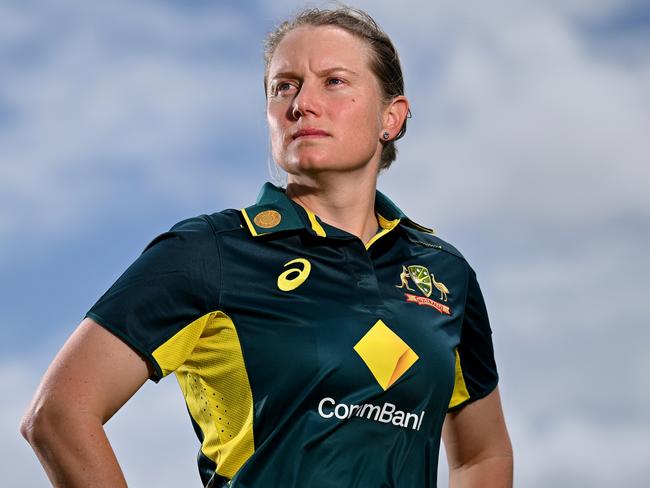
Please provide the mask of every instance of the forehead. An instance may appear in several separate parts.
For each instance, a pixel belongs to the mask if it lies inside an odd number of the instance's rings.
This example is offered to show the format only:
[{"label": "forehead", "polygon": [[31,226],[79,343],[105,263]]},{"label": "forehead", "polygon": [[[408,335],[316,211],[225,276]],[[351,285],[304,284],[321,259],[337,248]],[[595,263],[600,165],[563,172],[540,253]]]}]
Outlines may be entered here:
[{"label": "forehead", "polygon": [[316,70],[323,70],[333,66],[339,66],[359,72],[364,70],[369,70],[370,48],[364,40],[336,26],[303,26],[294,29],[286,34],[275,50],[269,66],[269,74],[271,78],[275,73],[306,67]]}]

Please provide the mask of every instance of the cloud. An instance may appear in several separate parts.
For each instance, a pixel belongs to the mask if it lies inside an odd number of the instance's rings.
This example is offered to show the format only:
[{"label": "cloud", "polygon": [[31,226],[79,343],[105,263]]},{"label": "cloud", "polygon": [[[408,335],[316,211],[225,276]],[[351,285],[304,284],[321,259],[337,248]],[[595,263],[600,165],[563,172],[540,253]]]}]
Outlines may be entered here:
[{"label": "cloud", "polygon": [[[650,54],[642,65],[622,66],[589,52],[587,42],[571,20],[553,11],[538,11],[524,16],[519,8],[496,19],[487,14],[487,21],[466,27],[441,13],[442,20],[451,20],[445,29],[457,33],[442,43],[431,35],[431,50],[418,50],[411,58],[407,82],[414,100],[414,117],[402,148],[401,164],[409,165],[394,187],[407,185],[414,190],[409,199],[415,203],[428,189],[433,196],[432,206],[438,215],[450,214],[457,218],[484,219],[494,215],[508,219],[514,218],[553,223],[608,219],[631,213],[650,217],[650,203],[644,182],[650,180],[650,169],[644,160],[650,149],[650,142],[646,136],[650,129],[650,113],[647,90]],[[428,177],[408,181],[413,173]],[[465,198],[457,198],[459,186]],[[442,44],[443,53],[435,51]]]},{"label": "cloud", "polygon": [[[220,180],[242,170],[240,165],[232,165],[223,155],[234,133],[252,132],[263,142],[262,95],[259,85],[262,70],[252,66],[245,54],[257,56],[244,41],[252,26],[244,13],[212,9],[201,15],[184,15],[154,3],[118,3],[92,7],[70,2],[32,11],[17,3],[0,6],[1,30],[7,32],[1,52],[6,82],[5,98],[0,105],[7,114],[0,140],[4,161],[0,169],[0,239],[15,250],[18,245],[12,238],[18,229],[26,233],[38,229],[50,237],[80,230],[98,209],[109,207],[128,195],[131,202],[148,195],[150,199],[193,201]],[[249,146],[237,155],[243,159],[255,152],[266,153],[264,141],[257,150]],[[221,196],[237,189],[235,184],[220,188]],[[137,192],[128,187],[137,184]]]},{"label": "cloud", "polygon": [[537,488],[552,486],[588,486],[596,488],[606,488],[614,486],[625,486],[641,488],[648,482],[650,471],[647,462],[650,451],[647,441],[650,431],[650,426],[623,422],[613,425],[606,425],[562,412],[557,414],[554,422],[531,427],[529,420],[519,423],[521,419],[511,418],[511,430],[516,433],[513,439],[515,451],[518,455],[516,477],[516,485]]}]

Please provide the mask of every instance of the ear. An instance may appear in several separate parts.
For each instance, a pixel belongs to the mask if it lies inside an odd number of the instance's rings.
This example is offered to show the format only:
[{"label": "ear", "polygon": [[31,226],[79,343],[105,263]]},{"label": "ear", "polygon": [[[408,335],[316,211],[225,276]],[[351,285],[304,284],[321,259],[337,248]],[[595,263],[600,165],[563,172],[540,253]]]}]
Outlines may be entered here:
[{"label": "ear", "polygon": [[391,100],[386,106],[383,112],[383,123],[382,132],[386,131],[390,134],[389,141],[395,138],[399,132],[407,116],[410,105],[407,98],[403,95],[399,95]]}]

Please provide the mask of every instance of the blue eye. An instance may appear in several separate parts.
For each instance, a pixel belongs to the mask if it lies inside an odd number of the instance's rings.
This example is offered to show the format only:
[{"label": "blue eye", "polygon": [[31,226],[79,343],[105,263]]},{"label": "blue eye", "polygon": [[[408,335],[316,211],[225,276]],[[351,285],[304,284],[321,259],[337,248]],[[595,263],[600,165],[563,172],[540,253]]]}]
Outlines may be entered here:
[{"label": "blue eye", "polygon": [[333,86],[339,85],[344,83],[343,80],[336,78],[330,78],[327,80],[327,84],[330,85],[335,85]]},{"label": "blue eye", "polygon": [[274,92],[275,95],[282,94],[287,92],[291,90],[294,86],[292,83],[288,82],[281,82],[276,85]]}]

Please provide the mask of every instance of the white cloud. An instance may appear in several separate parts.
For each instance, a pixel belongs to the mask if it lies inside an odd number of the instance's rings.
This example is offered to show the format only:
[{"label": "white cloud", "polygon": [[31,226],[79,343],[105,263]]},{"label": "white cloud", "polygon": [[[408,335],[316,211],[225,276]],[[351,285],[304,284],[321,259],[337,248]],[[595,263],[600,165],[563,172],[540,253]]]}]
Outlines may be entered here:
[{"label": "white cloud", "polygon": [[[431,56],[440,44],[433,36],[430,50],[422,49],[411,55],[410,86],[415,116],[402,147],[402,157],[397,166],[405,165],[393,187],[408,185],[412,191],[409,200],[416,204],[428,190],[433,198],[434,219],[449,213],[456,218],[483,219],[495,216],[552,222],[597,221],[633,212],[650,218],[650,198],[646,189],[650,176],[650,168],[645,162],[650,151],[650,109],[647,92],[650,70],[650,55],[645,64],[625,67],[594,56],[569,19],[551,11],[505,16],[474,25],[469,32],[460,25],[459,34],[447,41],[439,59]],[[434,70],[420,67],[435,63]]]},{"label": "white cloud", "polygon": [[517,433],[513,437],[514,448],[517,455],[516,485],[533,488],[589,486],[595,488],[608,488],[614,486],[624,486],[632,488],[644,488],[650,476],[650,467],[647,462],[650,455],[650,448],[647,441],[650,435],[650,425],[628,424],[624,421],[616,425],[607,425],[587,421],[580,416],[562,412],[562,406],[559,401],[555,406],[559,411],[545,424],[536,428],[527,421],[520,423],[520,419],[511,413],[511,431]]},{"label": "white cloud", "polygon": [[[259,83],[261,68],[253,68],[229,54],[230,49],[247,47],[231,39],[244,40],[250,27],[245,16],[211,10],[204,16],[184,16],[154,3],[115,4],[90,7],[71,2],[48,9],[24,10],[17,4],[0,6],[0,23],[16,22],[4,39],[6,58],[15,58],[6,70],[6,100],[11,114],[0,138],[3,157],[0,173],[1,240],[11,242],[12,234],[38,229],[49,237],[79,230],[96,209],[112,205],[111,200],[127,197],[119,184],[138,182],[138,193],[169,200],[193,201],[199,193],[208,194],[212,185],[233,174],[234,169],[219,159],[209,166],[205,147],[218,142],[225,144],[236,129],[262,132],[263,122],[251,124],[250,119],[262,113],[263,97]],[[236,194],[236,184],[219,190]],[[195,156],[199,148],[203,149],[201,156]],[[260,152],[266,151],[262,142]]]}]

